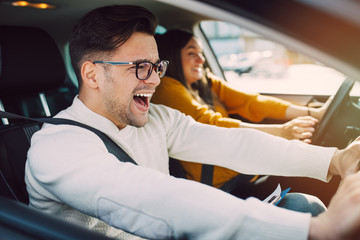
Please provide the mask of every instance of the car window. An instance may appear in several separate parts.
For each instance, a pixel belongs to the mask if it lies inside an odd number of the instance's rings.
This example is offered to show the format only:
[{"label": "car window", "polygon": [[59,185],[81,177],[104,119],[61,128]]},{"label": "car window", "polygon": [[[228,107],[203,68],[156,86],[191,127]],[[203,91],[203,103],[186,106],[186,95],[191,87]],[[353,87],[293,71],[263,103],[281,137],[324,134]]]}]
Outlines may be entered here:
[{"label": "car window", "polygon": [[334,94],[342,82],[345,76],[333,69],[325,66],[321,63],[311,58],[285,47],[258,34],[230,23],[215,21],[201,21],[200,27],[208,41],[224,73],[226,80],[245,91],[259,92],[270,94],[300,94],[323,95],[330,95]]},{"label": "car window", "polygon": [[66,70],[70,79],[75,85],[77,88],[78,86],[78,81],[76,75],[72,66],[71,61],[69,49],[69,42],[67,42],[64,47],[64,58]]},{"label": "car window", "polygon": [[160,25],[158,25],[155,30],[155,33],[158,34],[164,34],[167,30],[164,26]]}]

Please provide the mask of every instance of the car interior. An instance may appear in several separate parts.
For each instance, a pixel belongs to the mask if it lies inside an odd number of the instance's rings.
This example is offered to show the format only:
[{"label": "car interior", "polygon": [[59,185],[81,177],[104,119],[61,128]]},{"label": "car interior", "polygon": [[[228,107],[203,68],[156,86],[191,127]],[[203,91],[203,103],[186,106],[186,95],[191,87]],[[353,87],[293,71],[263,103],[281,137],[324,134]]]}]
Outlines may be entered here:
[{"label": "car interior", "polygon": [[24,116],[39,117],[47,117],[51,116],[70,105],[77,91],[76,86],[69,80],[67,76],[63,59],[58,47],[56,43],[48,33],[41,29],[33,27],[9,26],[0,26],[1,37],[2,59],[1,82],[1,88],[0,92],[2,108],[10,112],[16,113]]},{"label": "car interior", "polygon": [[[146,7],[158,16],[160,25],[166,29],[179,27],[193,30],[204,42],[204,52],[212,71],[226,78],[212,49],[198,26],[201,20],[221,20],[243,25],[260,31],[265,29],[269,37],[281,31],[280,27],[275,31],[270,30],[273,23],[274,27],[282,19],[268,16],[269,12],[255,7],[247,1],[240,1],[238,8],[232,8],[231,1],[225,1],[221,7],[218,2],[210,4],[206,1],[186,1],[181,4],[175,1],[130,0],[116,1],[55,0],[51,2],[56,8],[43,11],[30,7],[14,7],[10,2],[0,1],[0,110],[32,118],[50,118],[70,105],[78,90],[69,61],[67,46],[73,24],[84,14],[94,8],[115,3],[122,4],[136,4]],[[42,123],[31,121],[0,117],[0,232],[9,239],[108,239],[108,238],[40,212],[28,207],[28,196],[24,179],[24,170],[27,152],[32,134],[41,128]],[[346,147],[346,143],[354,139],[360,132],[360,127],[357,120],[360,116],[360,108],[356,103],[358,96],[350,97],[349,93],[354,84],[353,80],[347,79],[340,88],[330,109],[334,112],[327,113],[326,120],[322,125],[315,141],[320,145],[329,146],[337,144],[333,139],[341,139],[341,147]],[[278,177],[272,181],[281,182],[284,188],[291,187],[295,191],[316,195],[327,204],[336,190],[340,180],[336,177],[328,184],[312,179]],[[285,41],[289,40],[293,47],[304,48],[306,53],[310,53],[313,49],[305,46],[312,42],[304,38],[301,44],[294,38],[298,35],[284,28],[280,36],[274,39]],[[354,61],[354,54],[348,57],[342,54],[340,59],[340,70],[348,70],[353,79],[358,74],[360,61]],[[327,51],[319,47],[323,51],[318,54],[319,59],[330,58],[328,64],[336,66],[337,62],[335,55],[343,49]],[[338,124],[333,121],[334,114],[346,129],[346,137],[342,137],[345,129],[334,133],[336,137],[329,138],[329,133]],[[300,93],[297,99],[309,99],[323,103],[330,95],[306,96]],[[173,160],[175,165],[173,175],[182,177],[183,173],[177,161]],[[354,115],[351,121],[339,117]],[[269,17],[270,23],[255,14],[262,14],[263,18]],[[259,24],[265,22],[266,27],[262,28]],[[233,14],[238,15],[236,19],[231,18]],[[292,37],[284,37],[288,32]],[[36,5],[39,1],[29,2]],[[268,6],[263,1],[256,1]],[[313,45],[318,47],[318,41]],[[337,111],[341,106],[342,112]],[[219,8],[218,12],[213,9]],[[285,8],[286,3],[281,7]]]},{"label": "car interior", "polygon": [[[31,27],[5,26],[0,27],[1,39],[1,56],[2,62],[0,100],[1,98],[1,109],[27,117],[49,117],[70,105],[77,91],[75,85],[71,85],[67,80],[64,62],[55,41],[44,31],[40,29]],[[17,166],[23,166],[32,133],[40,128],[40,123],[25,123],[25,125],[11,124],[19,120],[6,119],[2,119],[10,124],[3,126],[5,134],[1,134],[1,148],[7,149],[7,153],[2,153],[2,158],[7,160],[1,161],[2,169],[13,169],[15,172],[4,171],[3,175],[5,179],[12,179],[7,181],[13,190],[14,198],[26,203],[28,198],[23,179],[24,169]],[[6,136],[20,136],[24,137],[12,139]],[[21,139],[27,140],[20,144],[18,141]],[[14,162],[12,159],[22,160],[22,162]],[[19,65],[24,66],[19,72]],[[4,126],[11,126],[15,128],[10,129]],[[14,154],[20,155],[14,158]]]}]

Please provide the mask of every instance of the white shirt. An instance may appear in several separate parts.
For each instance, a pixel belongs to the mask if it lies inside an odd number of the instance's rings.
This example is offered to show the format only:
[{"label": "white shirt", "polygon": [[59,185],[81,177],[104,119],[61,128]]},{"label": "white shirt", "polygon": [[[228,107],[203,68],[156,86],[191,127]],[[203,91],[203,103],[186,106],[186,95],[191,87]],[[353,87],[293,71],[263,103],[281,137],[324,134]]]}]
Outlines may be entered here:
[{"label": "white shirt", "polygon": [[138,165],[118,161],[113,155],[109,153],[100,138],[90,131],[76,126],[47,124],[33,136],[26,165],[25,178],[29,195],[30,205],[46,212],[83,225],[113,237],[125,238],[130,236],[117,228],[148,239],[164,239],[185,237],[191,239],[307,239],[311,214],[299,213],[271,206],[253,198],[242,200],[214,188],[192,181],[170,177],[168,167],[168,156],[189,161],[218,165],[249,174],[262,174],[292,176],[307,176],[326,181],[329,164],[335,149],[314,146],[297,141],[290,141],[251,129],[235,128],[223,128],[199,123],[179,112],[161,105],[151,105],[148,124],[141,128],[127,126],[120,130],[109,120],[91,111],[76,96],[72,106],[58,114],[57,117],[72,119],[87,124],[104,132],[118,144],[136,161]]}]

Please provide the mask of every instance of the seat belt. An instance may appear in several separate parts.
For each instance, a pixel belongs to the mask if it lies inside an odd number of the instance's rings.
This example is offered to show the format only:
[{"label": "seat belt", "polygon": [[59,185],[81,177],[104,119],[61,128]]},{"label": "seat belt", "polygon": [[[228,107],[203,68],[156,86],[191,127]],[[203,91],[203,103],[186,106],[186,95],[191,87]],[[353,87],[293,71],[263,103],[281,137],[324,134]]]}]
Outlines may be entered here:
[{"label": "seat belt", "polygon": [[213,175],[214,167],[213,165],[203,164],[202,163],[201,178],[201,183],[206,184],[210,186],[213,186]]},{"label": "seat belt", "polygon": [[27,120],[35,122],[46,123],[58,125],[62,124],[67,125],[72,125],[84,128],[89,130],[96,134],[104,143],[109,153],[111,153],[117,157],[119,161],[124,162],[129,162],[134,164],[137,165],[137,163],[118,145],[104,133],[101,131],[97,129],[82,123],[73,120],[60,118],[30,118],[11,113],[3,111],[0,110],[0,118],[17,119]]}]

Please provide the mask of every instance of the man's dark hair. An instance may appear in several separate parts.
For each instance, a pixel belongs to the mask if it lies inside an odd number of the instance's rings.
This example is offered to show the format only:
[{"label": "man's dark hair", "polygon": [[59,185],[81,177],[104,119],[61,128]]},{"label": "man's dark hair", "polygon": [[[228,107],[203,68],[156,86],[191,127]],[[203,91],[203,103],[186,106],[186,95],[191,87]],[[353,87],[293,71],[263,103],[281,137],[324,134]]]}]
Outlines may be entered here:
[{"label": "man's dark hair", "polygon": [[107,60],[102,58],[111,56],[114,50],[118,48],[128,40],[134,32],[139,32],[146,33],[150,35],[154,35],[157,24],[157,17],[147,9],[139,6],[129,5],[114,5],[112,6],[107,6],[95,9],[89,12],[80,19],[73,29],[73,33],[69,48],[72,64],[79,83],[79,90],[82,84],[81,73],[81,66],[84,61]]}]

